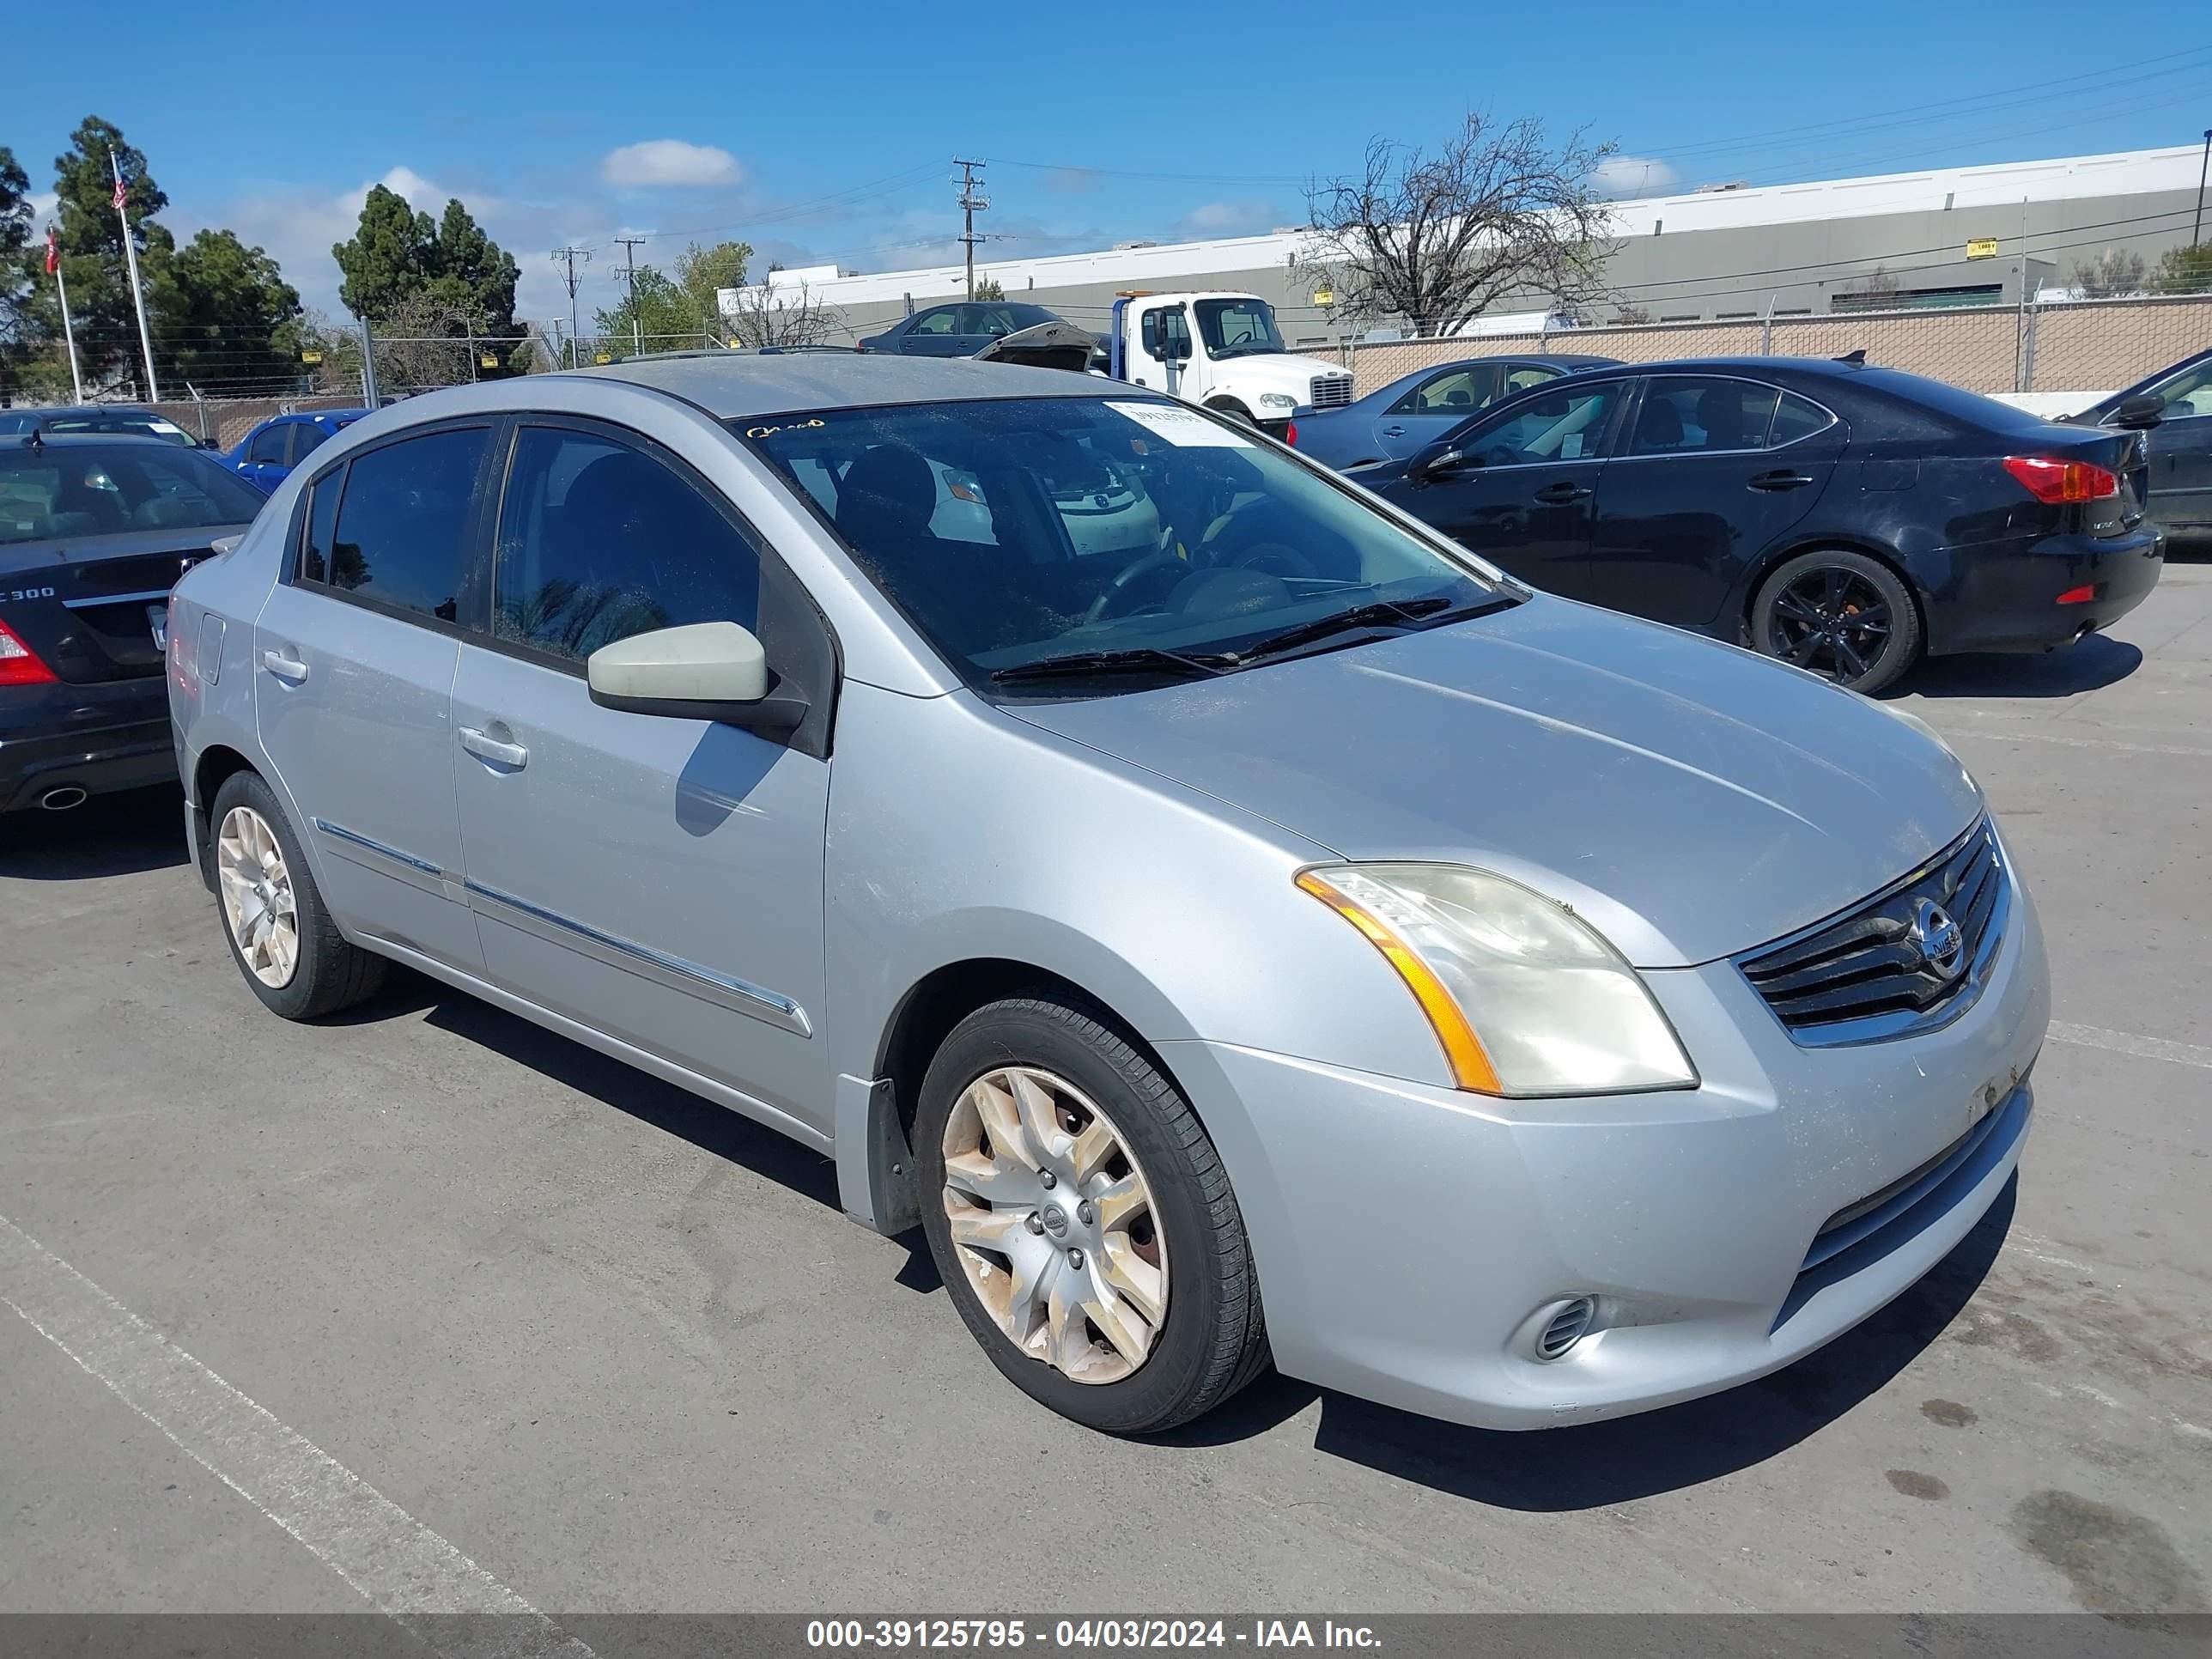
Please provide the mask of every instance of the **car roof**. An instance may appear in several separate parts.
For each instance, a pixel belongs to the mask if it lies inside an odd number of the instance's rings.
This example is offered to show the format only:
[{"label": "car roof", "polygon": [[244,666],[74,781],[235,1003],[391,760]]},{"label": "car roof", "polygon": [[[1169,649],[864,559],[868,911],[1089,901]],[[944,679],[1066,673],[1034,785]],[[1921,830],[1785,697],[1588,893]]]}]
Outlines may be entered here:
[{"label": "car roof", "polygon": [[720,418],[874,405],[1107,394],[1146,398],[1146,391],[1084,374],[958,358],[913,357],[884,354],[800,354],[769,356],[730,354],[697,357],[643,359],[565,373],[548,378],[618,380],[654,388],[688,400]]},{"label": "car roof", "polygon": [[185,448],[167,439],[137,432],[47,432],[40,434],[38,445],[31,445],[29,434],[7,434],[11,441],[0,445],[0,452],[37,448],[57,449],[128,447],[143,447],[172,453]]}]

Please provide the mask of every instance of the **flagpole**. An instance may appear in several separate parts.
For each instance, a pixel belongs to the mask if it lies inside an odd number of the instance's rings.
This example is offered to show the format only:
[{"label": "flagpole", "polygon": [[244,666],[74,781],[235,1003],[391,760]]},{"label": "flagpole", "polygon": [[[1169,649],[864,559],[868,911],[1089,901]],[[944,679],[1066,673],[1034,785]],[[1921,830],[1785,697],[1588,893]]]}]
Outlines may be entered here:
[{"label": "flagpole", "polygon": [[159,401],[159,393],[135,246],[127,215],[125,189],[115,151],[111,147],[111,164],[116,184],[114,203],[122,228],[123,238],[146,369],[149,403]]},{"label": "flagpole", "polygon": [[78,362],[74,345],[73,328],[61,265],[57,237],[53,228],[49,226],[49,252],[52,267],[57,285],[72,381],[75,401],[82,405],[84,397]]}]

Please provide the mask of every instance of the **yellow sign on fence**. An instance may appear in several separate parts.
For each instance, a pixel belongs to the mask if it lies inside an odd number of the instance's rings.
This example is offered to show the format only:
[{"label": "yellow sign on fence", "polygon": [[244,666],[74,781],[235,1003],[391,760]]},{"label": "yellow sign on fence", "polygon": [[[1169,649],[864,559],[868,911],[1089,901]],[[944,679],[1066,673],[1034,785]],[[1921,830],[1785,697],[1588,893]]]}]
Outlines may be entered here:
[{"label": "yellow sign on fence", "polygon": [[1975,238],[1968,240],[1966,246],[1966,257],[1969,261],[1996,258],[1999,251],[1999,240],[1996,238]]},{"label": "yellow sign on fence", "polygon": [[1332,289],[1325,287],[1315,289],[1311,295],[1311,303],[1317,307],[1328,307],[1333,305],[1334,297]]},{"label": "yellow sign on fence", "polygon": [[319,365],[324,361],[324,355],[319,349],[303,349],[301,353],[301,361],[306,365]]},{"label": "yellow sign on fence", "polygon": [[479,360],[482,368],[489,369],[497,368],[499,361],[495,354],[488,351],[480,354]]}]

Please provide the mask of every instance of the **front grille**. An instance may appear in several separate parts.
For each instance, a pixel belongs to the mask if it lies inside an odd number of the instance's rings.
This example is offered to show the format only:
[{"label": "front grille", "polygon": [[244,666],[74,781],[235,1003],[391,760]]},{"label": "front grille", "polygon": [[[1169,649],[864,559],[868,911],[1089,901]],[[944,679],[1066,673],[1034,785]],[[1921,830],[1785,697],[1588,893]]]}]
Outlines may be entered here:
[{"label": "front grille", "polygon": [[[1737,960],[1747,979],[1800,1044],[1820,1047],[1906,1036],[1946,1023],[1972,1005],[2001,941],[2008,911],[2008,881],[1992,828],[1985,818],[1926,866],[1851,909]],[[1955,951],[1942,923],[1947,915],[1956,928]]]},{"label": "front grille", "polygon": [[1316,410],[1346,406],[1352,401],[1353,379],[1351,374],[1318,374],[1311,379],[1310,389],[1310,404]]}]

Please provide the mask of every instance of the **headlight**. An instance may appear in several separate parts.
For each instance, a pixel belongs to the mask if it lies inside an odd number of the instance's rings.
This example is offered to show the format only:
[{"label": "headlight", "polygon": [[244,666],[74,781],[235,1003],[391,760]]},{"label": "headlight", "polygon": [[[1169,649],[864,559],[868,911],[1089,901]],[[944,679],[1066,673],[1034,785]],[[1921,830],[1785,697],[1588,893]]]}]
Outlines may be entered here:
[{"label": "headlight", "polygon": [[1638,975],[1601,936],[1565,908],[1505,878],[1462,866],[1424,862],[1328,866],[1301,872],[1297,884],[1358,928],[1395,968],[1431,1023],[1459,1088],[1505,1097],[1564,1096],[1695,1086],[1697,1074],[1674,1032]]},{"label": "headlight", "polygon": [[1288,410],[1297,407],[1297,400],[1293,396],[1275,392],[1264,392],[1258,395],[1257,402],[1265,408]]}]

